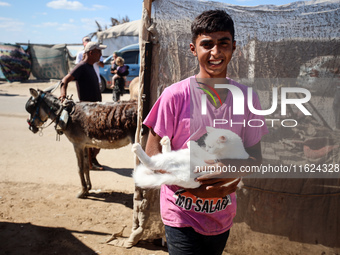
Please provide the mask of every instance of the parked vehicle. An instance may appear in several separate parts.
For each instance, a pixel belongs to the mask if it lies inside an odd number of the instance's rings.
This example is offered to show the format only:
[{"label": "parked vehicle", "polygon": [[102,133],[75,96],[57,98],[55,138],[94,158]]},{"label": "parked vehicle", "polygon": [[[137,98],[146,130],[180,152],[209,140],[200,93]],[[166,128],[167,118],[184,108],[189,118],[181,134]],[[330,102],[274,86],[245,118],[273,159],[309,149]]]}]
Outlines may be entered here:
[{"label": "parked vehicle", "polygon": [[[117,51],[117,55],[122,57],[124,59],[125,63],[125,64],[129,66],[129,74],[127,77],[127,81],[125,89],[129,90],[128,89],[130,83],[134,78],[139,76],[140,64],[139,44],[134,44],[127,46]],[[100,67],[101,84],[100,85],[101,92],[105,91],[105,89],[109,89],[112,84],[112,78],[113,74],[110,73],[111,67],[112,55],[111,55],[104,60],[104,67]]]}]

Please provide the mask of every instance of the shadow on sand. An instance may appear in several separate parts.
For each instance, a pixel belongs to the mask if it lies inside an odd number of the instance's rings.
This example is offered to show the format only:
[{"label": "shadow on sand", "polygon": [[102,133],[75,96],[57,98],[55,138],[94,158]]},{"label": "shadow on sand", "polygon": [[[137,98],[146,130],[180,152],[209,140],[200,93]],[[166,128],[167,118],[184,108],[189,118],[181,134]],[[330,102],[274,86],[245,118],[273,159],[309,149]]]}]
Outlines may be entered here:
[{"label": "shadow on sand", "polygon": [[63,228],[55,228],[32,225],[31,223],[18,223],[0,222],[0,248],[1,254],[24,254],[28,255],[45,254],[62,254],[66,255],[81,254],[89,255],[96,254],[94,251],[75,238],[73,234],[77,233],[84,234],[93,234],[106,236],[110,233],[105,233],[89,231],[80,232]]},{"label": "shadow on sand", "polygon": [[133,209],[133,194],[128,194],[120,192],[110,191],[96,192],[90,191],[89,196],[88,194],[87,199],[90,199],[95,201],[99,201],[107,203],[112,203],[125,205],[127,207],[131,209]]},{"label": "shadow on sand", "polygon": [[[112,168],[108,166],[103,165],[104,169],[105,170],[99,170],[102,171],[108,171],[116,173],[122,176],[128,177],[132,177],[132,175],[133,169],[131,168]],[[95,170],[90,170],[93,171],[97,171]]]}]

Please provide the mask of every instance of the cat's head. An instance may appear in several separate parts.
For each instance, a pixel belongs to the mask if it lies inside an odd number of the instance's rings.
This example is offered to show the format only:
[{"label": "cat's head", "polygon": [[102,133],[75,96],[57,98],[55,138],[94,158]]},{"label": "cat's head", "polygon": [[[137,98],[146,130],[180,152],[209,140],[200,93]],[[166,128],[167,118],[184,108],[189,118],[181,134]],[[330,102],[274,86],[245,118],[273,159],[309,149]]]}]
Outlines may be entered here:
[{"label": "cat's head", "polygon": [[206,148],[207,151],[212,154],[217,154],[223,152],[221,151],[232,150],[235,146],[242,145],[243,148],[243,146],[241,138],[235,133],[229,130],[225,129],[219,129],[211,127],[206,127],[207,132],[207,136],[205,140]]}]

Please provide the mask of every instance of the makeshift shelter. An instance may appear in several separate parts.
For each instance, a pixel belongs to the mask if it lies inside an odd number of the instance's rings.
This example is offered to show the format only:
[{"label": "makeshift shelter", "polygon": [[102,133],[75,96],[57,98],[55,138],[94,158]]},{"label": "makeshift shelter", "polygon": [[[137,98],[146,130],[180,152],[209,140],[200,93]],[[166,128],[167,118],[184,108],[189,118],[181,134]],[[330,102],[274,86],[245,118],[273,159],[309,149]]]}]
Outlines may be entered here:
[{"label": "makeshift shelter", "polygon": [[71,56],[67,48],[66,44],[52,45],[34,45],[30,44],[28,47],[32,60],[32,74],[38,79],[62,79],[68,72],[72,65],[75,58]]},{"label": "makeshift shelter", "polygon": [[102,51],[103,56],[110,56],[113,52],[131,44],[135,44],[139,42],[139,32],[141,21],[137,20],[138,21],[133,21],[114,26],[101,32],[97,32],[97,38],[102,44],[107,45],[107,48]]},{"label": "makeshift shelter", "polygon": [[[204,10],[217,9],[224,9],[234,18],[236,33],[237,49],[228,69],[229,76],[257,90],[264,109],[268,109],[269,102],[272,98],[271,91],[273,87],[309,87],[307,83],[297,81],[302,77],[301,71],[316,58],[327,59],[331,56],[332,62],[322,67],[327,74],[338,74],[339,67],[336,63],[340,55],[340,31],[338,27],[340,14],[340,1],[336,0],[301,1],[281,6],[267,5],[252,7],[246,7],[214,2],[187,0],[156,0],[152,2],[145,0],[140,37],[142,64],[141,62],[139,108],[139,129],[136,135],[137,141],[144,145],[146,130],[141,124],[144,116],[165,88],[173,83],[190,76],[198,72],[198,63],[190,51],[189,44],[191,42],[190,25],[193,19]],[[280,125],[269,127],[269,133],[262,141],[264,164],[300,166],[324,165],[338,169],[331,174],[314,175],[311,171],[303,169],[306,174],[298,175],[265,175],[252,179],[245,179],[245,192],[238,192],[238,210],[235,221],[247,223],[253,230],[265,233],[285,236],[292,240],[306,243],[321,244],[332,247],[340,247],[340,201],[339,155],[340,133],[335,127],[334,115],[338,114],[338,109],[333,110],[332,105],[338,102],[334,98],[339,80],[336,76],[327,76],[326,81],[322,76],[316,86],[316,91],[330,80],[327,86],[333,93],[321,94],[312,90],[312,98],[308,103],[307,109],[312,112],[312,116],[301,116],[301,112],[291,109],[286,117],[297,121],[299,125],[295,128]],[[159,238],[163,233],[159,223],[159,215],[158,192],[154,190],[143,190],[136,188],[134,200],[134,224],[132,233],[128,240],[114,240],[113,244],[130,247],[140,240]],[[266,118],[278,119],[281,124],[284,119],[276,112]]]},{"label": "makeshift shelter", "polygon": [[0,78],[4,78],[10,82],[27,80],[30,74],[31,68],[31,62],[29,54],[22,49],[19,45],[5,44],[0,44],[0,71],[1,73]]}]

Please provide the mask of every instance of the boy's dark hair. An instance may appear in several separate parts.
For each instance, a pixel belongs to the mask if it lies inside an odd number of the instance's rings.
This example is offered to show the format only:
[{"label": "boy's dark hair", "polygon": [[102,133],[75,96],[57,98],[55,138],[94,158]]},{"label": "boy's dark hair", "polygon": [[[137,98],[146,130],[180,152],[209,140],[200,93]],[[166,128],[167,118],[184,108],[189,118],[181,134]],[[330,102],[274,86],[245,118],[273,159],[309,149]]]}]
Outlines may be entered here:
[{"label": "boy's dark hair", "polygon": [[198,16],[194,20],[191,25],[192,41],[195,44],[198,36],[203,33],[209,33],[223,31],[228,31],[232,35],[232,39],[234,42],[234,33],[235,35],[234,27],[234,23],[232,19],[229,14],[228,14],[223,10],[209,10],[202,13]]}]

